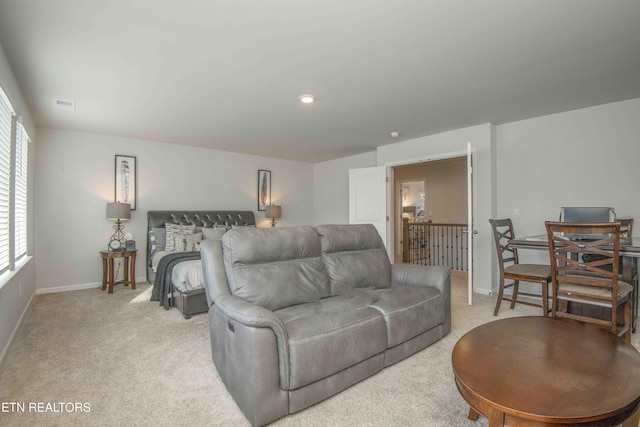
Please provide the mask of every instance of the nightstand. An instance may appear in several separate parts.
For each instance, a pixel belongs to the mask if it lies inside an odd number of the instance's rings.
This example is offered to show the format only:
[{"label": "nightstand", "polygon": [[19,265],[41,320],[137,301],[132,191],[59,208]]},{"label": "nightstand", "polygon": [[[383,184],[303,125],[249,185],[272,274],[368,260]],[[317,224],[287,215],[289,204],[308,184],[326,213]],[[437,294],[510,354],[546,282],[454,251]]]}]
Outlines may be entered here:
[{"label": "nightstand", "polygon": [[[137,252],[137,250],[129,251],[108,251],[104,250],[100,252],[103,265],[103,276],[101,289],[104,291],[108,284],[108,293],[113,293],[113,287],[118,284],[131,285],[131,289],[136,289],[135,282],[135,263]],[[114,283],[114,260],[118,258],[124,258],[123,280]]]}]

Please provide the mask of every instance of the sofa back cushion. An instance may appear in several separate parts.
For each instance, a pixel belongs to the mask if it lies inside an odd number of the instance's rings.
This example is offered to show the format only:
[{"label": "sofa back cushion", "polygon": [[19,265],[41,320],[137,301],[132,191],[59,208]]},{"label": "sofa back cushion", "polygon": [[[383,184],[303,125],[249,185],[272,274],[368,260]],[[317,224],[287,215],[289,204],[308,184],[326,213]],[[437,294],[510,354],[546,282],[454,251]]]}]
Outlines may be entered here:
[{"label": "sofa back cushion", "polygon": [[360,225],[327,225],[317,226],[316,229],[320,237],[323,259],[329,275],[332,295],[349,294],[356,288],[389,288],[391,284],[391,265],[383,242],[374,226],[370,224]]},{"label": "sofa back cushion", "polygon": [[320,242],[316,231],[311,227],[293,227],[289,228],[236,228],[229,231],[222,238],[225,268],[231,293],[252,303],[273,311],[298,304],[313,302],[330,295],[329,277],[321,258]]}]

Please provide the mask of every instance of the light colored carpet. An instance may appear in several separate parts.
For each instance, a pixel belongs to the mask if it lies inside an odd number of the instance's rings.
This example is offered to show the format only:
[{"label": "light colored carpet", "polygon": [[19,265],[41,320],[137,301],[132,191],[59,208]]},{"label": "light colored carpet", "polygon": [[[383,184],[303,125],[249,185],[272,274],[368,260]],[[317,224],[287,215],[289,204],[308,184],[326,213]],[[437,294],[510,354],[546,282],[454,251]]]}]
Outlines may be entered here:
[{"label": "light colored carpet", "polygon": [[[151,286],[141,283],[135,291],[119,286],[112,295],[98,289],[55,294],[37,295],[0,368],[0,404],[22,403],[26,411],[0,412],[0,426],[73,426],[191,425],[246,426],[247,422],[219,379],[211,358],[207,315],[198,315],[185,321],[176,309],[166,311],[149,301]],[[436,344],[327,400],[303,411],[275,422],[274,426],[487,426],[483,416],[476,423],[466,419],[468,407],[455,389],[450,359],[453,346],[464,333],[476,326],[497,319],[492,316],[495,298],[475,295],[473,307],[466,305],[466,284],[458,276],[453,283],[452,312],[453,323],[451,333]],[[504,303],[497,318],[540,314],[540,309],[519,305],[512,311]],[[88,403],[89,412],[50,412],[61,409],[59,402]],[[640,349],[639,334],[633,334],[633,344]],[[47,412],[30,411],[29,403],[44,405],[35,409]],[[57,404],[47,411],[46,403]]]}]

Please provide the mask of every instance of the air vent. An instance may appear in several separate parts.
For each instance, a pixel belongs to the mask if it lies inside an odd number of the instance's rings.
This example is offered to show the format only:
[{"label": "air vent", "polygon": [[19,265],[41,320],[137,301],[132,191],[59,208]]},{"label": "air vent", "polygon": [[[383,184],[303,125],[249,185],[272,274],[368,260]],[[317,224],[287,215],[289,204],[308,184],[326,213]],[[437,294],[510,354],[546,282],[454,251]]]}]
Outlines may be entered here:
[{"label": "air vent", "polygon": [[56,100],[55,102],[56,108],[63,110],[70,111],[75,111],[75,102],[71,101],[61,100]]}]

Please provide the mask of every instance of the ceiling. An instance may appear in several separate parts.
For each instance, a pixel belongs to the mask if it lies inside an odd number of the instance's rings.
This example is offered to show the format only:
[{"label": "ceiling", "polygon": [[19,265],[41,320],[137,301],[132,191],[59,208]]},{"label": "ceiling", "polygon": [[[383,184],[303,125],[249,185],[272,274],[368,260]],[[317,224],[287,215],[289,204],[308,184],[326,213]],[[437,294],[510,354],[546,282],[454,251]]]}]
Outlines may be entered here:
[{"label": "ceiling", "polygon": [[[114,135],[302,161],[317,162],[374,150],[377,146],[487,122],[498,124],[621,100],[640,97],[640,0],[180,0],[0,0],[0,39],[37,126]],[[56,99],[76,102],[75,112],[56,109]],[[316,96],[316,103],[304,106],[297,97],[308,92]],[[391,131],[401,132],[394,140]]]}]

